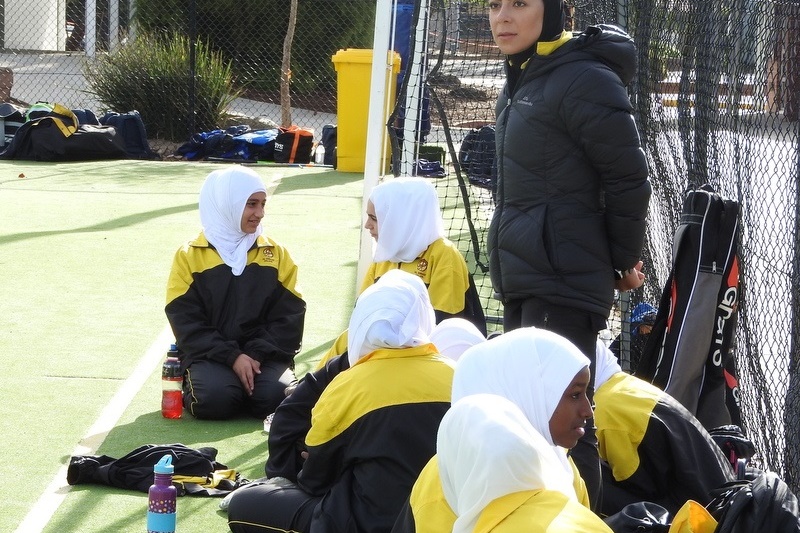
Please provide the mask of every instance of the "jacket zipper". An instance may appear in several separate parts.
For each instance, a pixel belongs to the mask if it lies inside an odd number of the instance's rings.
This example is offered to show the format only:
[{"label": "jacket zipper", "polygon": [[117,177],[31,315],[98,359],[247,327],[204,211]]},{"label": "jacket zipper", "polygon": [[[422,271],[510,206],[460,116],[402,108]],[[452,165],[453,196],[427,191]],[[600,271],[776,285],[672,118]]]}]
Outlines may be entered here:
[{"label": "jacket zipper", "polygon": [[[503,136],[501,145],[499,145],[495,155],[498,167],[497,174],[498,174],[497,203],[495,209],[499,211],[497,217],[499,221],[502,217],[503,203],[504,176],[503,161],[502,154],[505,148],[507,120],[512,102],[512,97],[509,95],[505,106],[501,114]],[[502,279],[501,264],[499,260],[497,266],[498,274],[497,279],[500,286],[497,291],[501,297],[501,301],[506,302],[504,291],[502,285]],[[499,247],[499,234],[500,230],[498,226],[496,238]],[[503,179],[499,179],[502,174]]]}]

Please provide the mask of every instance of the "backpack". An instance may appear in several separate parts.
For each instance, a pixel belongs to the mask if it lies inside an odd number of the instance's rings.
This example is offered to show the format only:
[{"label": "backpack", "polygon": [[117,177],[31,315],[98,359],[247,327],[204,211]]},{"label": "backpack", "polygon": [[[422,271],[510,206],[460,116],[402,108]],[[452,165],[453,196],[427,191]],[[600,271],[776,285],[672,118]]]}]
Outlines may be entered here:
[{"label": "backpack", "polygon": [[234,147],[234,153],[242,159],[249,161],[270,161],[274,160],[276,138],[278,137],[280,130],[276,128],[267,129],[244,132],[233,137]]},{"label": "backpack", "polygon": [[281,128],[275,139],[274,150],[274,161],[277,163],[298,163],[303,164],[310,163],[311,159],[313,144],[313,131],[293,125],[288,128]]},{"label": "backpack", "polygon": [[337,126],[332,124],[325,124],[322,129],[320,141],[325,150],[324,155],[323,164],[332,166],[336,169],[336,158],[337,136]]},{"label": "backpack", "polygon": [[189,141],[182,145],[175,151],[175,155],[184,157],[188,160],[193,161],[202,160],[208,158],[221,158],[225,155],[231,153],[234,149],[233,135],[222,129],[217,129],[194,134],[190,137]]},{"label": "backpack", "polygon": [[159,157],[151,148],[148,141],[145,126],[141,117],[138,111],[134,110],[124,113],[108,112],[99,119],[101,125],[113,126],[117,131],[124,143],[128,157],[132,159],[159,159]]},{"label": "backpack", "polygon": [[246,125],[230,126],[224,130],[220,129],[193,134],[188,142],[178,148],[174,154],[184,157],[189,160],[197,160],[208,159],[213,160],[224,159],[234,161],[252,162],[257,161],[272,161],[274,157],[274,150],[275,140],[279,132],[277,128],[253,131]]},{"label": "backpack", "polygon": [[741,415],[736,399],[739,395],[733,347],[740,290],[737,250],[739,239],[739,202],[719,195],[708,183],[686,192],[679,225],[674,234],[670,272],[662,292],[654,324],[636,370],[636,375],[663,390],[681,403],[708,429],[731,422],[740,425]]},{"label": "backpack", "polygon": [[12,103],[2,103],[0,106],[0,148],[10,143],[16,133],[26,120],[25,115],[26,111],[24,107],[19,107]]},{"label": "backpack", "polygon": [[748,467],[746,479],[729,482],[716,491],[715,499],[706,507],[718,523],[715,533],[740,533],[761,531],[772,533],[800,533],[800,519],[798,519],[798,500],[784,481],[775,472],[767,472]]},{"label": "backpack", "polygon": [[73,109],[72,111],[76,116],[78,118],[79,124],[101,125],[98,119],[92,110],[88,109]]},{"label": "backpack", "polygon": [[486,125],[479,128],[474,128],[468,132],[463,141],[459,150],[458,159],[461,170],[465,172],[471,184],[491,190],[494,196],[496,190],[497,172],[495,146],[495,125]]}]

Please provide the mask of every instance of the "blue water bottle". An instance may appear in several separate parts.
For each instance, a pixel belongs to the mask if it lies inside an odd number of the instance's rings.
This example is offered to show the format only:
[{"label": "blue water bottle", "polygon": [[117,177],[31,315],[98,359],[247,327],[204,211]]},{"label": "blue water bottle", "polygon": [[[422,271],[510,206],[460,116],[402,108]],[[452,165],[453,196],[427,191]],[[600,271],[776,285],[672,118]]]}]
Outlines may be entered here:
[{"label": "blue water bottle", "polygon": [[174,468],[171,455],[167,454],[162,457],[154,467],[154,482],[149,489],[148,494],[147,533],[176,533],[176,512],[177,492],[176,488],[172,483]]}]

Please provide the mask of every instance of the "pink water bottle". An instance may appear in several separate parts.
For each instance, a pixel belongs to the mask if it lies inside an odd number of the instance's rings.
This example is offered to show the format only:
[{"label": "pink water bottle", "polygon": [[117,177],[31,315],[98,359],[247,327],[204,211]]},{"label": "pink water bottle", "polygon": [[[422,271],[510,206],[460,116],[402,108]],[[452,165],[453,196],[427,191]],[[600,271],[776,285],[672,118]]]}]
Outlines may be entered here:
[{"label": "pink water bottle", "polygon": [[174,468],[171,455],[166,454],[154,466],[154,483],[149,487],[148,494],[147,533],[176,533],[176,512],[177,492],[176,488],[172,483]]},{"label": "pink water bottle", "polygon": [[176,419],[181,418],[183,409],[182,394],[182,379],[181,366],[176,345],[172,344],[163,365],[162,372],[162,400],[161,405],[162,417],[170,419]]}]

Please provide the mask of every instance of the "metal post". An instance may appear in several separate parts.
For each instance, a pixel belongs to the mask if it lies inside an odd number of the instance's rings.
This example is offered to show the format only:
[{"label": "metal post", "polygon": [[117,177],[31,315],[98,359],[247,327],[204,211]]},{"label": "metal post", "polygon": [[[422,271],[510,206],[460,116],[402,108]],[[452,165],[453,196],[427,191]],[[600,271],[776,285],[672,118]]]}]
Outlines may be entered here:
[{"label": "metal post", "polygon": [[408,83],[406,93],[403,141],[403,146],[400,157],[400,164],[401,174],[408,176],[413,175],[414,161],[417,157],[417,143],[418,131],[422,124],[424,80],[423,78],[427,70],[427,52],[428,0],[419,0],[419,16],[416,22],[414,51],[411,64],[407,69]]}]

